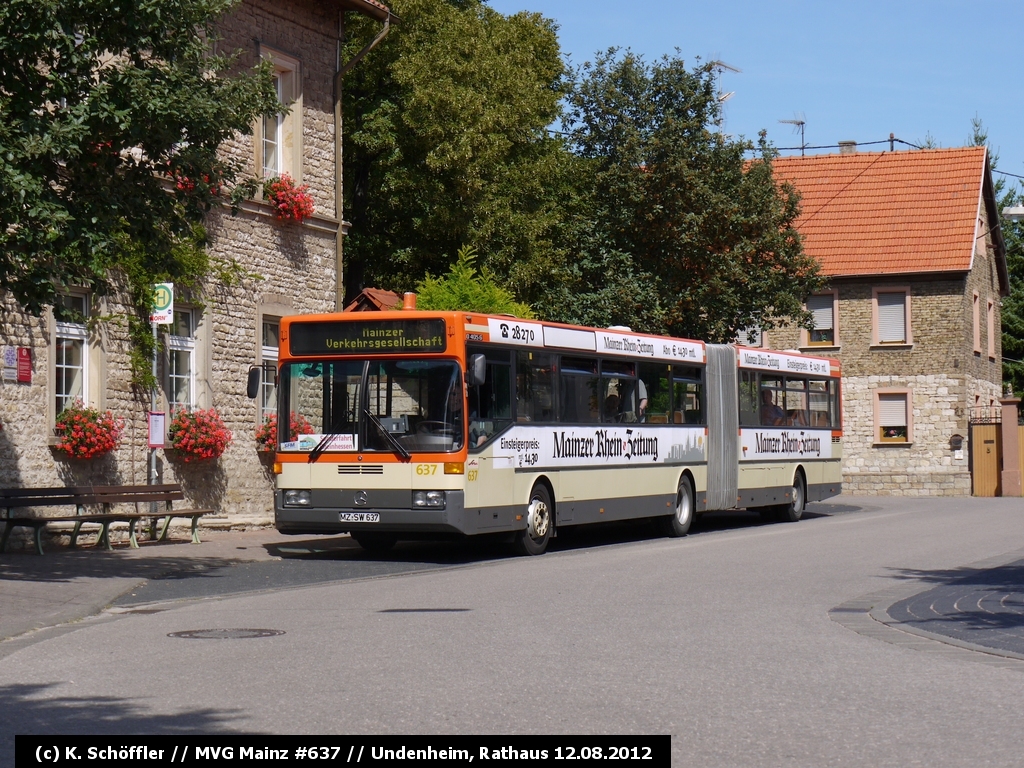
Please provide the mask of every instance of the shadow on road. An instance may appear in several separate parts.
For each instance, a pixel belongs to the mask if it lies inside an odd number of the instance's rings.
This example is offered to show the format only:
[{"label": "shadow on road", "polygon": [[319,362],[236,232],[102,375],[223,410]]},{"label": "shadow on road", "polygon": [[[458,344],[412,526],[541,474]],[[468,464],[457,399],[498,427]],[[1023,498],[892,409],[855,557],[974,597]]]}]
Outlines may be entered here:
[{"label": "shadow on road", "polygon": [[[428,564],[442,566],[499,560],[517,556],[507,535],[481,536],[469,539],[401,541],[390,551],[383,553],[369,553],[347,536],[298,538],[294,541],[265,545],[269,554],[289,560],[322,560]],[[550,546],[551,553],[661,539],[662,535],[651,521],[623,521],[562,528]],[[708,513],[700,516],[692,524],[689,535],[696,536],[777,523],[764,522],[759,513],[745,510],[733,510]],[[803,518],[810,520],[861,511],[861,507],[853,505],[815,503],[808,506]]]},{"label": "shadow on road", "polygon": [[0,765],[14,765],[14,734],[132,734],[193,735],[199,733],[242,733],[231,723],[241,719],[243,710],[219,710],[203,709],[173,714],[149,715],[146,701],[108,697],[78,697],[70,694],[73,683],[59,685],[69,693],[54,697],[53,690],[57,685],[20,685],[0,686],[0,711],[4,712],[4,728],[0,730]]},{"label": "shadow on road", "polygon": [[962,568],[943,570],[891,569],[898,578],[935,585],[890,606],[886,611],[892,619],[909,626],[986,647],[1024,655],[1024,559],[1006,565],[990,568]]},{"label": "shadow on road", "polygon": [[48,552],[41,557],[33,553],[23,552],[4,555],[0,562],[0,581],[67,582],[83,578],[185,579],[244,562],[240,559],[219,557],[174,556],[173,545],[153,545],[168,548],[167,554],[133,558],[119,556],[119,552],[92,552],[91,548]]},{"label": "shadow on road", "polygon": [[904,568],[890,568],[888,569],[898,580],[919,581],[930,584],[951,585],[967,588],[975,587],[991,591],[1024,592],[1024,560],[992,568],[983,568],[961,567],[953,569],[924,570]]}]

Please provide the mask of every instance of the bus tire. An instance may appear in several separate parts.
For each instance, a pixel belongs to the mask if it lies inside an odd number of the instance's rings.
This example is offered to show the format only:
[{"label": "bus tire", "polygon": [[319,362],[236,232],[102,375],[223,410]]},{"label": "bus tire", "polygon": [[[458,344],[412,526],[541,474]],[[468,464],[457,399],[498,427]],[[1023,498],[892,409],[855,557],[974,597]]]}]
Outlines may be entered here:
[{"label": "bus tire", "polygon": [[361,548],[370,553],[380,553],[389,551],[394,547],[398,540],[396,535],[384,533],[363,532],[352,534],[352,538],[359,544]]},{"label": "bus tire", "polygon": [[684,474],[680,480],[677,492],[677,498],[675,511],[672,515],[659,518],[660,526],[664,535],[675,538],[687,535],[695,515],[694,493],[689,478]]},{"label": "bus tire", "polygon": [[531,556],[544,554],[550,541],[554,525],[554,507],[548,487],[542,482],[537,482],[531,492],[529,505],[527,511],[527,525],[523,530],[517,531],[515,542],[517,550],[524,555]]},{"label": "bus tire", "polygon": [[780,522],[796,522],[800,520],[804,512],[806,501],[806,485],[802,470],[798,470],[795,474],[792,486],[789,503],[780,505],[777,509],[778,518]]}]

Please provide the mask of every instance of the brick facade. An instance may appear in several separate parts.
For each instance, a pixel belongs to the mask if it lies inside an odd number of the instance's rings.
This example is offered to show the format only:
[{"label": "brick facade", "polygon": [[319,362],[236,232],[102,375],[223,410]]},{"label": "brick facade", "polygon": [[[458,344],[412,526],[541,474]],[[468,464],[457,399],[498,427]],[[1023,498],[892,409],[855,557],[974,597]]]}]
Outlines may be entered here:
[{"label": "brick facade", "polygon": [[[212,282],[196,307],[195,406],[216,408],[233,434],[233,442],[219,460],[184,464],[169,451],[156,451],[159,481],[181,483],[193,503],[213,507],[224,526],[272,522],[273,479],[255,451],[254,432],[260,420],[259,404],[245,397],[247,369],[260,360],[262,318],[335,310],[337,245],[341,230],[336,216],[333,80],[337,64],[339,10],[361,5],[353,0],[337,2],[245,0],[220,22],[220,51],[240,51],[239,65],[251,66],[269,50],[286,55],[298,63],[295,116],[301,134],[288,137],[297,151],[291,166],[315,198],[316,216],[300,225],[279,223],[263,201],[250,201],[236,217],[219,210],[208,217],[209,251],[214,259],[235,260],[248,274],[231,286]],[[0,348],[29,346],[33,352],[32,384],[0,381],[0,486],[8,487],[95,483],[146,483],[148,474],[147,422],[150,394],[131,388],[127,338],[123,323],[105,320],[89,331],[90,365],[87,405],[111,410],[126,421],[119,450],[94,460],[70,460],[53,449],[55,324],[51,316],[36,319],[23,313],[9,297],[0,296]],[[241,136],[222,147],[225,154],[244,164],[243,176],[259,175],[259,132],[256,139]],[[115,296],[93,301],[92,318],[124,313]],[[160,361],[161,409],[166,410],[168,357],[165,352]],[[176,305],[189,298],[178,295]]]}]

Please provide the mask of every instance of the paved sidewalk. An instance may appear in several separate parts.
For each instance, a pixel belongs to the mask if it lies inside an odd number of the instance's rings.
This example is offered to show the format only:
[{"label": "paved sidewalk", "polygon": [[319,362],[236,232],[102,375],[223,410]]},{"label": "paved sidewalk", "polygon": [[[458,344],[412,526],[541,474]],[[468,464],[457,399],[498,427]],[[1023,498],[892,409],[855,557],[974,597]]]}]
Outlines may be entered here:
[{"label": "paved sidewalk", "polygon": [[278,559],[275,548],[294,541],[294,537],[283,536],[272,528],[237,531],[199,530],[203,544],[191,545],[187,528],[172,528],[170,540],[163,542],[140,542],[140,549],[131,549],[126,543],[116,544],[113,552],[86,545],[73,550],[50,542],[45,543],[45,555],[39,556],[31,548],[0,553],[0,642],[33,630],[74,621],[96,613],[145,580],[180,573],[193,573],[240,563]]}]

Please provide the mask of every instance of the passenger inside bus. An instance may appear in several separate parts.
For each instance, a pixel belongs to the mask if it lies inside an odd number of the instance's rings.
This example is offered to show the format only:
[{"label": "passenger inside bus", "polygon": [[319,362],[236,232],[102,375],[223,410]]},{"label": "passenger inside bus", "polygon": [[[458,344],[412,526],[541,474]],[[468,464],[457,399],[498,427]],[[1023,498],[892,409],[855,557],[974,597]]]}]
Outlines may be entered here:
[{"label": "passenger inside bus", "polygon": [[772,390],[766,389],[762,389],[761,394],[761,424],[769,426],[783,426],[788,424],[789,422],[786,412],[779,406],[774,403]]},{"label": "passenger inside bus", "polygon": [[615,394],[609,394],[605,400],[604,411],[605,417],[604,421],[609,422],[621,421],[621,415],[619,411],[619,397]]}]

